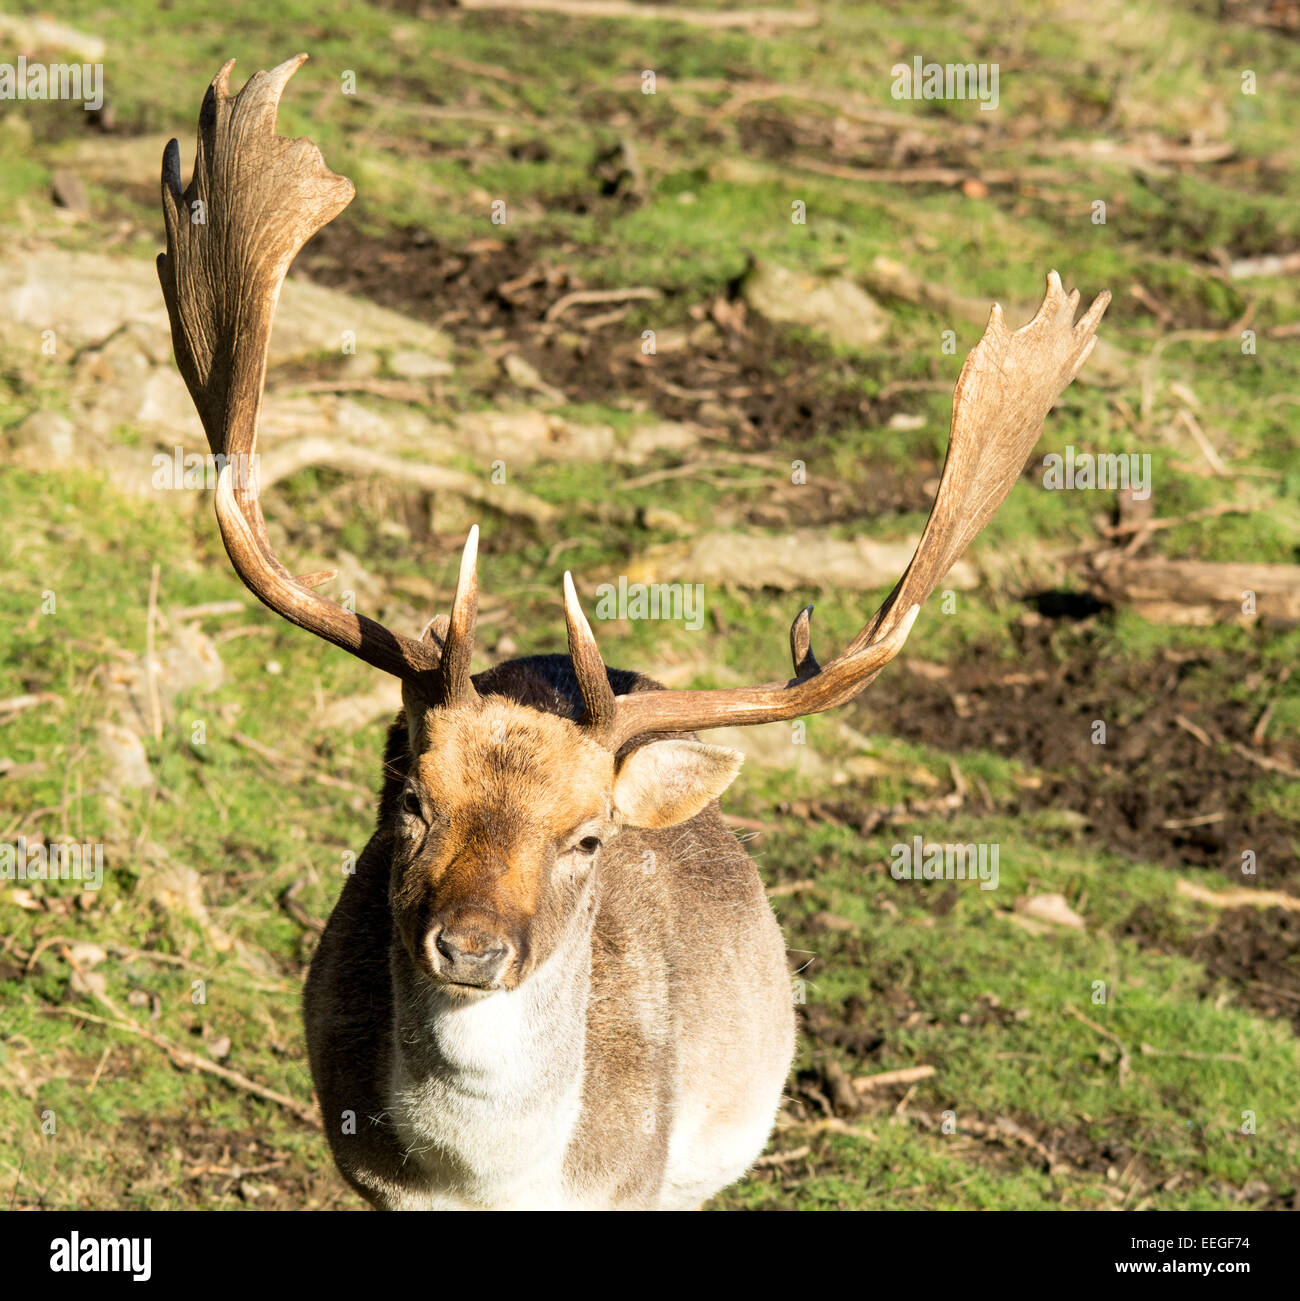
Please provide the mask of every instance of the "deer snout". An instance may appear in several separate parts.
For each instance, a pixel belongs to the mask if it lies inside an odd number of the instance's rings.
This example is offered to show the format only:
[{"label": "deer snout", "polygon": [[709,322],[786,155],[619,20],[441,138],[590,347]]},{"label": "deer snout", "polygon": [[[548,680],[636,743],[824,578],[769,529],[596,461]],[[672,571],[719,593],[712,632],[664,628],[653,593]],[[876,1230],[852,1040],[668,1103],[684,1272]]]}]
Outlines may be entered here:
[{"label": "deer snout", "polygon": [[496,987],[514,956],[514,947],[507,938],[489,926],[474,920],[463,920],[441,925],[435,924],[426,937],[425,945],[432,973],[440,980],[457,984],[486,988]]}]

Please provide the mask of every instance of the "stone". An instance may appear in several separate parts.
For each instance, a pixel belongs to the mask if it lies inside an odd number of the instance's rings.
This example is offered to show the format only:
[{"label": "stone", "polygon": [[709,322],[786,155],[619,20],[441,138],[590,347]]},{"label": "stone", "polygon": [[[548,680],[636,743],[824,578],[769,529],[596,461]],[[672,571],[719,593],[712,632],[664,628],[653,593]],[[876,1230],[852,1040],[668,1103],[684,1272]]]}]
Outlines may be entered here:
[{"label": "stone", "polygon": [[66,417],[54,411],[42,410],[34,413],[21,422],[9,435],[12,463],[29,469],[46,469],[74,464],[76,451],[76,432],[73,423]]},{"label": "stone", "polygon": [[751,266],[742,283],[742,294],[747,305],[772,322],[803,326],[823,335],[835,344],[865,350],[879,342],[888,330],[890,318],[877,302],[852,280],[844,276],[829,277],[787,268],[766,260],[757,260]]},{"label": "stone", "polygon": [[119,723],[104,721],[99,727],[100,747],[107,771],[109,785],[133,788],[146,788],[155,784],[143,743],[139,735]]}]

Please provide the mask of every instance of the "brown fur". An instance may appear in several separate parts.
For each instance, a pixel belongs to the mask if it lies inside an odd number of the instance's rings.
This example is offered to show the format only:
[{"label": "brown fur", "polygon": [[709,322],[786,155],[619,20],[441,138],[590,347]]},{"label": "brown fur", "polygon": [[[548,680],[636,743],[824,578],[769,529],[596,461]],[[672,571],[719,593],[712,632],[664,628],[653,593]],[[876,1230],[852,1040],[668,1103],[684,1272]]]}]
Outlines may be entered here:
[{"label": "brown fur", "polygon": [[423,964],[422,929],[435,918],[447,926],[498,934],[514,946],[516,958],[505,987],[513,987],[550,952],[549,911],[542,909],[544,887],[555,866],[555,846],[580,828],[607,829],[613,756],[587,738],[567,720],[520,705],[501,695],[463,709],[426,709],[413,730],[422,750],[414,766],[415,783],[438,818],[418,852],[410,854],[398,843],[391,901],[400,934],[417,966]]},{"label": "brown fur", "polygon": [[[685,823],[657,830],[625,829],[605,844],[590,880],[560,889],[547,875],[555,869],[557,839],[608,813],[611,762],[570,723],[579,705],[567,657],[551,656],[507,663],[477,678],[481,712],[432,714],[413,729],[424,750],[413,763],[405,718],[390,731],[377,831],[349,877],[311,965],[304,1002],[312,1069],[327,1134],[341,1173],[378,1207],[420,1205],[432,1183],[454,1187],[459,1204],[477,1205],[475,1175],[453,1151],[422,1152],[418,1167],[405,1150],[388,1105],[398,1043],[407,1063],[421,1053],[421,1029],[408,1021],[427,979],[418,957],[418,930],[429,911],[458,906],[481,908],[503,920],[523,950],[511,983],[518,984],[545,961],[575,903],[592,912],[579,1117],[564,1159],[566,1173],[591,1205],[655,1207],[689,1195],[665,1186],[671,1132],[683,1115],[698,1116],[700,1145],[725,1141],[750,1114],[749,1093],[765,1077],[774,1108],[793,1050],[793,1013],[782,941],[754,866],[712,805]],[[412,768],[432,805],[448,810],[434,848],[404,855],[398,842],[403,794]],[[609,676],[618,692],[651,689],[650,680],[615,670]]]}]

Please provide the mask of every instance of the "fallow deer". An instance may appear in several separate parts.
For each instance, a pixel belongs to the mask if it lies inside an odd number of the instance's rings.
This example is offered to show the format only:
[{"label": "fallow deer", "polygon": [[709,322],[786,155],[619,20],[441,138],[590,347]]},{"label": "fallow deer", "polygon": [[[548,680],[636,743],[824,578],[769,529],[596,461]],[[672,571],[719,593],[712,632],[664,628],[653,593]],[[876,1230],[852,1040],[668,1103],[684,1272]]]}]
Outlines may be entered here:
[{"label": "fallow deer", "polygon": [[1066,295],[1054,271],[1036,316],[1012,334],[996,305],[955,386],[950,442],[932,511],[913,559],[890,596],[839,656],[821,665],[811,650],[809,606],[792,623],[793,677],[737,689],[667,690],[641,674],[605,667],[568,573],[562,587],[569,653],[523,658],[470,674],[477,605],[476,527],[465,546],[451,610],[411,638],[349,611],[313,591],[334,572],[295,578],[274,554],[265,525],[253,465],[270,332],[281,284],[298,249],[352,200],[353,184],[329,171],[314,144],[276,135],[277,103],[304,55],[255,76],[232,98],[225,65],[202,100],[193,181],[182,192],[176,141],[165,150],[162,190],[168,245],[158,264],[177,360],[214,452],[226,456],[214,497],[221,536],[238,577],[272,611],[402,681],[403,712],[389,734],[376,831],[345,884],[311,965],[305,992],[306,1036],[324,1127],[342,1176],[377,1208],[691,1208],[742,1176],[767,1143],[794,1050],[794,1011],[783,941],[753,863],[725,826],[715,802],[739,771],[740,753],[695,739],[696,730],[797,719],[850,701],[899,653],[923,602],[995,512],[1023,469],[1048,411],[1089,355],[1109,295],[1103,292],[1076,325],[1077,292]]}]

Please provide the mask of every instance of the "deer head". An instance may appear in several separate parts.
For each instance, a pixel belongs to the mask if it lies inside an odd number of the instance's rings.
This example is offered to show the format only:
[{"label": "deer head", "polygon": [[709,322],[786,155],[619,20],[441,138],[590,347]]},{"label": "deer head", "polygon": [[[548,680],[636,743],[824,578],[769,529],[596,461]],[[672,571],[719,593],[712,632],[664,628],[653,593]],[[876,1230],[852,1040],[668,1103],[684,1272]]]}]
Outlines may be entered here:
[{"label": "deer head", "polygon": [[1055,271],[1034,319],[1013,334],[996,304],[956,383],[949,446],[932,511],[912,561],[891,594],[842,653],[822,665],[812,652],[809,605],[790,627],[793,677],[750,687],[720,690],[614,689],[569,574],[563,576],[563,602],[575,695],[556,688],[534,706],[491,689],[500,669],[474,680],[470,671],[477,606],[477,527],[470,531],[450,612],[412,639],[344,609],[313,590],[337,571],[293,577],[271,549],[259,501],[255,449],[271,325],[283,277],[302,244],[346,206],[354,194],[351,183],[329,171],[315,145],[275,135],[276,109],[285,84],[307,56],[302,55],[257,75],[232,99],[227,63],[210,86],[201,109],[194,177],[182,192],[175,141],[164,154],[163,195],[168,247],[158,264],[178,362],[214,450],[226,458],[215,493],[218,526],[237,575],[263,603],[287,619],[401,680],[409,746],[401,795],[382,811],[394,847],[391,903],[398,932],[415,965],[450,992],[463,995],[518,985],[589,912],[600,849],[624,828],[664,828],[688,821],[725,790],[739,770],[741,754],[684,736],[699,729],[793,719],[841,705],[863,691],[902,647],[923,603],[1005,499],[1036,442],[1046,414],[1090,354],[1110,294],[1102,293],[1076,324],[1077,293],[1066,294]]}]

